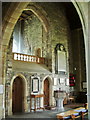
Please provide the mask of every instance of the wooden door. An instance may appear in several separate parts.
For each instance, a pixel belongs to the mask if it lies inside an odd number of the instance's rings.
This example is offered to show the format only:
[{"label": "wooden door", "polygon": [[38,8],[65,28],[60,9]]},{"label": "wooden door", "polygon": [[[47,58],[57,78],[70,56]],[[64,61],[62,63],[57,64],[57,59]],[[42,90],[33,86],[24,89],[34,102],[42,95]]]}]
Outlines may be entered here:
[{"label": "wooden door", "polygon": [[44,96],[45,94],[44,101],[44,106],[47,107],[49,106],[49,83],[48,79],[45,79],[44,84]]},{"label": "wooden door", "polygon": [[23,86],[22,79],[19,77],[18,77],[14,80],[13,84],[12,95],[12,112],[15,113],[22,112],[23,106]]}]

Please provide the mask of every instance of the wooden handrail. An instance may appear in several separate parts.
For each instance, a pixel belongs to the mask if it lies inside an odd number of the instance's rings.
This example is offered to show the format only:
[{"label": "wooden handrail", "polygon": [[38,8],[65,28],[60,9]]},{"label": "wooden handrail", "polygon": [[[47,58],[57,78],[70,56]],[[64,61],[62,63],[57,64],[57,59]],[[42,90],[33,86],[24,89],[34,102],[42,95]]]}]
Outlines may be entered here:
[{"label": "wooden handrail", "polygon": [[17,53],[13,53],[13,60],[18,61],[32,62],[40,64],[44,64],[45,62],[45,58],[41,57],[34,56],[25,54]]}]

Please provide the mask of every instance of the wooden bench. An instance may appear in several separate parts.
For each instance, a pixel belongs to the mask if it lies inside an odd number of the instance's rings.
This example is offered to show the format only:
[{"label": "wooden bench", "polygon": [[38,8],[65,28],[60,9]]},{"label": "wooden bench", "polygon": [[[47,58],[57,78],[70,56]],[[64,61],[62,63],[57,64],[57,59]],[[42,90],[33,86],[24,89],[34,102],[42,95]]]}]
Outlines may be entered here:
[{"label": "wooden bench", "polygon": [[57,118],[60,120],[62,119],[63,120],[68,118],[69,120],[69,118],[72,119],[72,114],[79,113],[73,110],[70,110],[68,111],[57,114]]},{"label": "wooden bench", "polygon": [[[80,113],[81,113],[82,120],[84,120],[84,116],[88,113],[88,109],[85,109],[85,107],[80,107],[73,110]],[[74,119],[74,116],[73,117]]]},{"label": "wooden bench", "polygon": [[60,120],[66,120],[64,119],[73,120],[77,118],[80,118],[81,116],[82,120],[84,120],[84,116],[87,112],[88,111],[84,108],[86,107],[80,107],[78,108],[64,112],[57,114],[57,118]]},{"label": "wooden bench", "polygon": [[85,109],[88,109],[88,103],[85,103],[84,105]]}]

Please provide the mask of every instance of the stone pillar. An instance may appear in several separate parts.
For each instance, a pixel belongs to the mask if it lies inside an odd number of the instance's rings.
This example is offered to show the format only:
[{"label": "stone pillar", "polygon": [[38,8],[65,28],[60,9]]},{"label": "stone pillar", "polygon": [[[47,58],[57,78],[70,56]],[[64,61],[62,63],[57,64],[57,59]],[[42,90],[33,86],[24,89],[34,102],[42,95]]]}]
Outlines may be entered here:
[{"label": "stone pillar", "polygon": [[[0,43],[0,70],[1,68],[0,73],[0,88],[1,90],[1,85],[3,85],[2,76],[2,47]],[[4,116],[3,113],[3,92],[2,94],[0,90],[0,119]]]},{"label": "stone pillar", "polygon": [[1,118],[0,119],[5,117],[5,77],[6,65],[6,61],[5,63],[6,58],[6,54],[7,46],[3,45],[0,44],[0,87],[3,86],[1,89],[2,89],[2,93],[0,95],[0,114]]},{"label": "stone pillar", "polygon": [[87,93],[88,107],[88,120],[90,120],[90,13],[89,15],[90,11],[90,1],[88,4],[88,41],[87,45],[89,46],[86,47],[87,51]]},{"label": "stone pillar", "polygon": [[[2,40],[1,35],[2,37],[2,28],[1,30],[2,22],[2,2],[0,2],[0,12],[1,10],[0,15],[0,19],[1,17],[0,22],[0,89],[2,88],[3,90],[2,86],[3,84],[2,77],[2,45],[1,47]],[[4,114],[4,108],[3,95],[3,91],[0,90],[0,119],[2,119],[4,116],[3,112]]]}]

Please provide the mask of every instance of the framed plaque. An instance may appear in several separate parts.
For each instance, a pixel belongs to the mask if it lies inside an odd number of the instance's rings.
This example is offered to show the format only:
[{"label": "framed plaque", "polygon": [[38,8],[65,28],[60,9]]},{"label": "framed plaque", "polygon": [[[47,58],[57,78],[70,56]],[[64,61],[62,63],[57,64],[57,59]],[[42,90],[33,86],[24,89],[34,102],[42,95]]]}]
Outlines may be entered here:
[{"label": "framed plaque", "polygon": [[37,93],[39,90],[39,79],[36,77],[32,79],[32,91],[33,93]]}]

